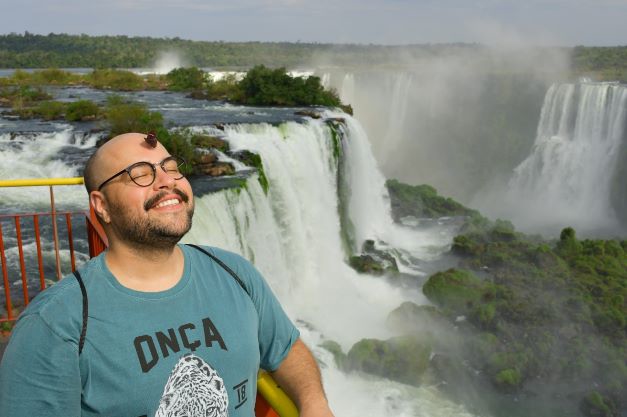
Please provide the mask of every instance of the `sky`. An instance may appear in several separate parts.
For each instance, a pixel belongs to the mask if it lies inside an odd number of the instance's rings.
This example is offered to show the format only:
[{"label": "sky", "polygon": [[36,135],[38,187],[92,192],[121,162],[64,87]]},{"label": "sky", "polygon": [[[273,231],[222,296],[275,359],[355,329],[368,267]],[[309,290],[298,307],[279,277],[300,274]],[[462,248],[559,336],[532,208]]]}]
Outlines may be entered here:
[{"label": "sky", "polygon": [[53,0],[0,0],[0,34],[29,32],[39,34],[55,33],[165,37],[212,41],[270,41],[377,44],[471,43],[567,46],[604,46],[627,45],[627,0],[227,0]]}]

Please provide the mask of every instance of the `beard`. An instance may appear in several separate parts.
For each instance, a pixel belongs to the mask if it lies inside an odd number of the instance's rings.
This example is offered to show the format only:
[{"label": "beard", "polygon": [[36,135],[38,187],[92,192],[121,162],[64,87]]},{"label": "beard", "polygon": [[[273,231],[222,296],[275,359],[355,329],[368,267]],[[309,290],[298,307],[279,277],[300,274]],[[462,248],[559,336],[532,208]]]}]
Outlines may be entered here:
[{"label": "beard", "polygon": [[[109,210],[111,217],[111,226],[118,238],[139,249],[172,249],[191,228],[194,209],[193,199],[184,213],[177,213],[177,217],[164,216],[160,218],[142,217],[133,214],[126,206],[110,201]],[[159,200],[166,194],[161,193],[146,201],[144,208],[146,212]],[[191,200],[184,192],[174,188],[173,192],[180,196],[184,204]]]}]

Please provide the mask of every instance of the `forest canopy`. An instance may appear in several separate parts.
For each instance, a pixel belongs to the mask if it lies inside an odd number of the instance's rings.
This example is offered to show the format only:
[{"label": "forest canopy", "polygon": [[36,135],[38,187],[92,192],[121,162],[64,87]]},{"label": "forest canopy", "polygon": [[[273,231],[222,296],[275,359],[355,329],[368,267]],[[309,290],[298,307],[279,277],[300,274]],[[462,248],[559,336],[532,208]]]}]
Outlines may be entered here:
[{"label": "forest canopy", "polygon": [[[132,68],[152,66],[161,53],[175,51],[182,57],[184,66],[248,69],[256,65],[293,68],[309,64],[324,56],[337,65],[359,64],[374,65],[389,65],[391,57],[402,56],[412,59],[421,59],[464,51],[478,52],[487,47],[476,44],[455,43],[451,44],[383,45],[265,42],[192,41],[179,38],[165,38],[55,34],[42,35],[26,32],[22,34],[12,33],[0,36],[0,68]],[[569,52],[572,72],[576,75],[588,75],[602,79],[627,80],[627,46],[605,47],[590,47],[578,46],[574,48],[543,48]]]}]

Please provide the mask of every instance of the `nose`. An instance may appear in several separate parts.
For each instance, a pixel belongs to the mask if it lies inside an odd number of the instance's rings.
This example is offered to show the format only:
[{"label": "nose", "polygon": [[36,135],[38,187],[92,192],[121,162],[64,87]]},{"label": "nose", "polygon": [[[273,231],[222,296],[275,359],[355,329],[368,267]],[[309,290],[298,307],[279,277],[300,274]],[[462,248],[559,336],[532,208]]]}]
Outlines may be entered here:
[{"label": "nose", "polygon": [[156,190],[165,188],[169,189],[173,188],[176,183],[176,180],[166,173],[160,166],[155,166],[155,180],[153,183],[153,188]]}]

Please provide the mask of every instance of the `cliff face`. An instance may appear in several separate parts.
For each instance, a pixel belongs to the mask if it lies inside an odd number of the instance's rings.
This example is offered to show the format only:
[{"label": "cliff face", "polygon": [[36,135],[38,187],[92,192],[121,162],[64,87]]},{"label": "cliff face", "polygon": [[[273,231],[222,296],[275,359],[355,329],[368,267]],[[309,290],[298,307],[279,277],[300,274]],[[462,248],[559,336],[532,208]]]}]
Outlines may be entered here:
[{"label": "cliff face", "polygon": [[[516,232],[511,223],[500,220],[493,222],[468,209],[469,216],[459,235],[454,238],[451,253],[457,257],[457,267],[433,274],[422,287],[423,292],[438,308],[436,317],[419,306],[405,306],[394,313],[394,325],[404,333],[431,340],[435,354],[429,367],[435,378],[444,380],[452,393],[496,415],[505,415],[502,407],[493,409],[482,401],[476,404],[476,397],[515,397],[523,409],[533,410],[534,415],[544,415],[553,407],[562,407],[566,415],[621,416],[627,409],[622,393],[627,387],[627,367],[623,361],[627,343],[627,240],[578,240],[573,228],[564,229],[557,240],[548,240]],[[449,211],[442,208],[447,199],[439,197],[430,205],[425,203],[435,192],[428,187],[413,187],[389,181],[395,219],[413,212],[398,201],[416,201],[415,209],[423,213],[433,210],[440,216],[458,213],[460,208],[448,200]]]}]

